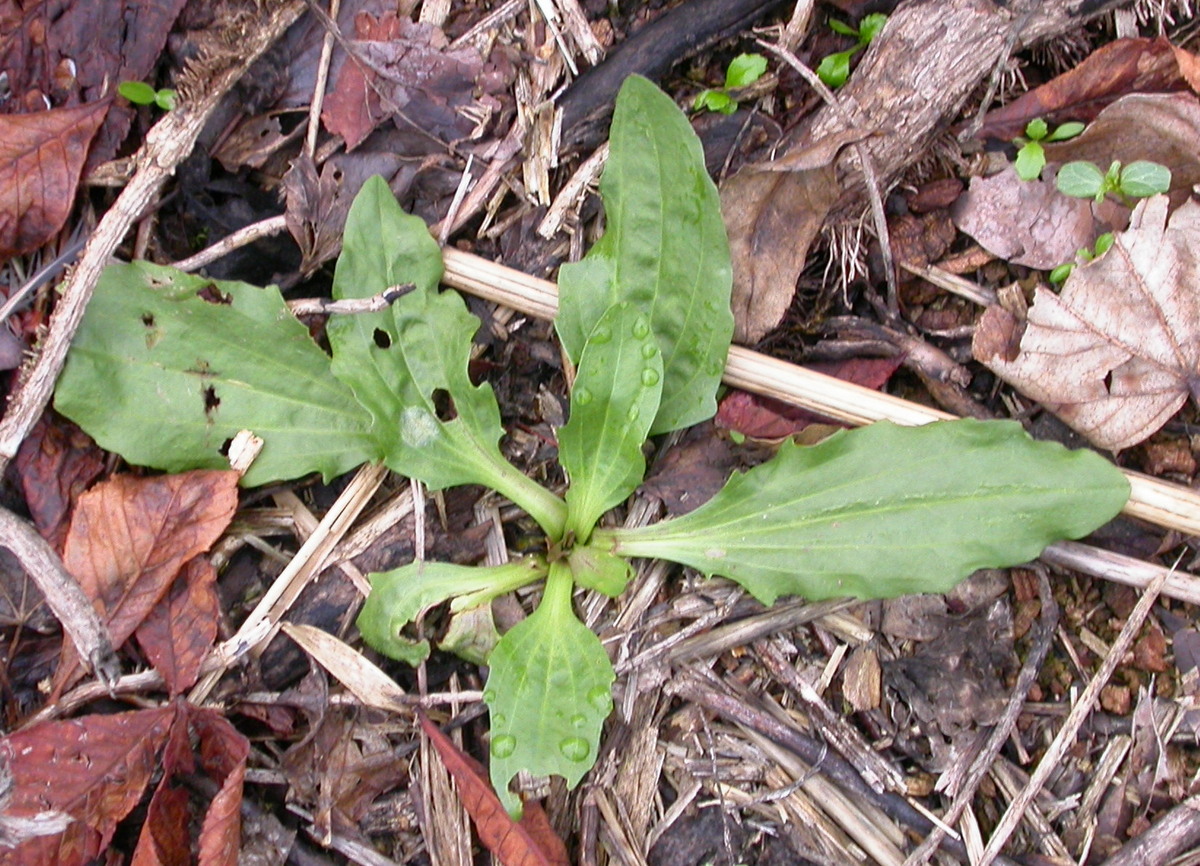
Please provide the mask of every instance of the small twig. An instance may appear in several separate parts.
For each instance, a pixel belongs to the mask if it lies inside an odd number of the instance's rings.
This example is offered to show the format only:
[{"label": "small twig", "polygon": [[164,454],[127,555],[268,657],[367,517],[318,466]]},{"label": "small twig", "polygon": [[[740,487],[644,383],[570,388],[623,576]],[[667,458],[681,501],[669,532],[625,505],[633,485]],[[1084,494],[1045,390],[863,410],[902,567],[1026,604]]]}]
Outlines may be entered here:
[{"label": "small twig", "polygon": [[1027,784],[1013,800],[997,825],[976,866],[987,866],[996,861],[1000,851],[1021,820],[1026,810],[1040,791],[1052,772],[1058,768],[1065,752],[1074,744],[1077,734],[1095,705],[1101,691],[1132,645],[1166,582],[1166,574],[1161,574],[1153,579],[1129,616],[1100,667],[1071,710],[1054,740],[1031,775]]},{"label": "small twig", "polygon": [[[940,818],[946,826],[957,822],[970,804],[996,757],[1010,736],[1023,709],[1030,690],[1051,647],[1060,611],[1043,568],[1037,571],[1041,614],[1037,629],[1032,639],[1033,646],[1020,671],[1017,681],[1000,720],[990,733],[986,742],[966,773],[954,796],[951,808]],[[946,830],[939,824],[908,857],[902,866],[923,866],[933,855],[946,837]]]},{"label": "small twig", "polygon": [[337,314],[345,315],[377,312],[385,309],[415,288],[414,284],[408,283],[390,287],[375,295],[365,298],[335,300],[323,298],[294,299],[286,303],[293,315],[300,316],[304,315]]},{"label": "small twig", "polygon": [[272,236],[286,230],[286,216],[280,215],[253,223],[235,231],[201,251],[185,259],[175,262],[172,266],[181,271],[192,272],[218,260],[234,250],[254,242],[262,238]]},{"label": "small twig", "polygon": [[107,626],[101,621],[91,601],[66,569],[58,555],[31,525],[4,508],[0,508],[0,545],[10,550],[43,594],[49,607],[61,623],[65,634],[74,644],[82,659],[86,659],[105,688],[111,693],[121,673]]},{"label": "small twig", "polygon": [[[335,38],[333,30],[327,30],[323,39],[312,100],[310,107],[303,154],[311,158],[314,156],[320,127],[320,120],[333,50]],[[330,0],[329,18],[336,28],[336,22],[339,12],[340,0]]]},{"label": "small twig", "polygon": [[[890,242],[890,236],[883,204],[878,172],[873,159],[863,143],[859,142],[853,145],[863,173],[873,222],[880,245],[888,291],[888,307],[893,316],[899,316],[898,284],[895,264]],[[758,44],[781,59],[803,77],[848,127],[853,127],[855,122],[846,109],[819,77],[786,48],[758,38]]]},{"label": "small twig", "polygon": [[1159,866],[1167,863],[1177,856],[1190,850],[1194,853],[1200,842],[1200,795],[1193,795],[1170,810],[1151,827],[1128,842],[1100,866]]}]

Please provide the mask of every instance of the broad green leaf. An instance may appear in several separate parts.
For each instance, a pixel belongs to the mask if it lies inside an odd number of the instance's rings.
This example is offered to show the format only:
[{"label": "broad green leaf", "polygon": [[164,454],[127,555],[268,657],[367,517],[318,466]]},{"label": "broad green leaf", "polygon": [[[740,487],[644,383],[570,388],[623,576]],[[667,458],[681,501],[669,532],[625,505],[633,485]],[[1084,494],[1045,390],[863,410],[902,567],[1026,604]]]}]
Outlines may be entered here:
[{"label": "broad green leaf", "polygon": [[1094,245],[1094,251],[1095,257],[1099,257],[1105,254],[1113,245],[1115,241],[1114,233],[1106,232],[1098,237]]},{"label": "broad green leaf", "polygon": [[829,19],[828,24],[831,30],[839,34],[856,38],[859,38],[859,31],[847,24],[837,19]]},{"label": "broad green leaf", "polygon": [[1121,170],[1119,189],[1125,195],[1140,198],[1167,192],[1170,187],[1172,174],[1169,169],[1162,165],[1152,162],[1139,160],[1129,164]]},{"label": "broad green leaf", "polygon": [[1049,131],[1048,126],[1045,120],[1040,118],[1036,118],[1028,122],[1025,130],[1025,134],[1028,139],[1035,142],[1041,141],[1047,137]]},{"label": "broad green leaf", "polygon": [[868,45],[877,37],[887,23],[888,17],[885,13],[874,13],[866,16],[861,20],[859,28],[859,37],[861,45]]},{"label": "broad green leaf", "polygon": [[600,592],[614,599],[623,592],[632,574],[632,569],[628,560],[592,546],[575,546],[568,555],[568,562],[576,583],[582,587]]},{"label": "broad green leaf", "polygon": [[1056,187],[1064,194],[1072,197],[1085,198],[1093,197],[1102,192],[1105,185],[1105,175],[1094,164],[1084,161],[1075,161],[1064,164],[1058,171],[1056,178]]},{"label": "broad green leaf", "polygon": [[729,89],[745,87],[759,80],[766,71],[768,63],[765,57],[759,54],[750,54],[739,54],[730,63],[726,71],[725,87]]},{"label": "broad green leaf", "polygon": [[619,93],[610,135],[611,151],[600,186],[607,218],[607,231],[581,262],[561,267],[559,274],[560,308],[555,327],[571,360],[578,362],[587,337],[606,310],[618,301],[628,301],[648,316],[664,357],[664,396],[651,429],[653,435],[697,423],[715,414],[715,395],[724,367],[733,327],[730,299],[732,274],[729,251],[716,190],[706,171],[701,147],[686,118],[672,100],[645,78],[630,76]]},{"label": "broad green leaf", "polygon": [[831,88],[836,89],[845,84],[850,74],[850,60],[857,49],[851,49],[846,51],[838,52],[826,56],[818,66],[816,73],[822,82]]},{"label": "broad green leaf", "polygon": [[[435,293],[443,272],[441,251],[421,218],[404,213],[381,176],[368,178],[355,198],[346,219],[342,251],[336,265],[333,287],[334,299],[369,298],[395,285],[413,284],[415,293]],[[358,400],[375,414],[380,421],[393,429],[404,404],[398,394],[398,382],[404,375],[389,347],[401,339],[391,308],[376,313],[332,316],[325,328],[334,354],[333,373],[353,388]]]},{"label": "broad green leaf", "polygon": [[1059,285],[1065,282],[1073,271],[1075,266],[1074,263],[1065,263],[1054,268],[1048,275],[1048,281],[1053,285]]},{"label": "broad green leaf", "polygon": [[412,282],[418,286],[382,312],[333,318],[327,328],[334,353],[333,371],[374,414],[386,465],[399,473],[419,479],[434,490],[471,483],[492,487],[525,508],[553,538],[561,534],[566,509],[561,500],[521,474],[502,455],[497,444],[503,434],[498,407],[490,384],[474,385],[468,375],[472,338],[480,324],[455,292],[436,293],[435,286],[442,272],[440,252],[420,220],[404,214],[383,180],[373,177],[358,195],[348,217],[344,244],[335,275],[336,298],[368,298],[393,285]]},{"label": "broad green leaf", "polygon": [[1046,163],[1044,148],[1037,140],[1031,140],[1021,147],[1018,152],[1014,164],[1015,169],[1019,178],[1024,181],[1036,180],[1040,175]]},{"label": "broad green leaf", "polygon": [[735,112],[738,104],[727,94],[723,90],[707,89],[697,95],[693,103],[693,110],[707,110],[727,114]]},{"label": "broad green leaf", "polygon": [[1068,122],[1057,127],[1045,140],[1049,142],[1056,142],[1068,140],[1077,136],[1084,130],[1086,124],[1078,122]]},{"label": "broad green leaf", "polygon": [[834,596],[887,597],[904,593],[945,591],[977,568],[1010,566],[1033,559],[1052,541],[1083,536],[1115,516],[1127,500],[1130,488],[1122,473],[1098,455],[1030,439],[1017,423],[956,420],[907,429],[884,421],[859,430],[841,432],[813,448],[785,444],[774,459],[730,480],[712,500],[683,517],[638,529],[596,530],[593,542],[623,556],[664,558],[736,580],[766,605],[782,595],[799,595],[816,600]]},{"label": "broad green leaf", "polygon": [[403,629],[423,611],[450,598],[457,597],[451,609],[456,611],[475,607],[503,594],[540,579],[546,575],[546,563],[536,556],[493,567],[465,566],[439,562],[415,562],[394,570],[370,575],[372,591],[357,619],[357,625],[367,643],[384,655],[415,665],[428,656],[429,646],[426,640],[416,641],[404,635]]},{"label": "broad green leaf", "polygon": [[490,672],[483,695],[491,713],[490,774],[494,788],[510,815],[519,816],[523,805],[517,795],[509,791],[509,781],[521,770],[537,775],[561,775],[570,787],[576,785],[596,761],[602,724],[612,710],[611,685],[616,675],[598,637],[577,618],[572,607],[572,574],[564,561],[552,562],[545,592],[536,612],[504,634],[489,658]]},{"label": "broad green leaf", "polygon": [[242,481],[249,487],[318,471],[327,479],[383,455],[373,441],[371,414],[356,401],[351,389],[331,374],[329,357],[311,340],[307,328],[291,316],[277,289],[210,279],[147,263],[112,265],[103,273],[74,342],[56,392],[55,408],[82,426],[103,448],[120,454],[129,462],[173,472],[199,468],[228,468],[222,449],[241,429],[249,429],[266,440],[263,450]]},{"label": "broad green leaf", "polygon": [[568,512],[566,529],[579,542],[586,541],[600,516],[629,496],[641,482],[646,468],[642,448],[661,399],[663,371],[661,354],[646,316],[628,303],[614,304],[597,323],[584,347],[572,392],[569,422],[559,430],[559,458],[570,482],[566,497]]}]

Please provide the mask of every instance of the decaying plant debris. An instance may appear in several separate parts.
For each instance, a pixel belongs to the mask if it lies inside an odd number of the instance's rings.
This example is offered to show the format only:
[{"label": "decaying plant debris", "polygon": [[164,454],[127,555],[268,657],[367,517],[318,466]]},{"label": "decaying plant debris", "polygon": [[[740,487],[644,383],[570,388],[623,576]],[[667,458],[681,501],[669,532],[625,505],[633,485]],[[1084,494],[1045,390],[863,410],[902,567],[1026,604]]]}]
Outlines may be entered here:
[{"label": "decaying plant debris", "polygon": [[[652,863],[1197,862],[1197,591],[1192,562],[1200,523],[1192,433],[1193,357],[1178,354],[1165,428],[1118,458],[1135,486],[1127,516],[1087,542],[1055,545],[1039,564],[977,575],[946,595],[863,604],[793,600],[765,610],[732,584],[648,564],[616,602],[584,593],[576,608],[603,640],[619,677],[597,767],[576,793],[526,780],[546,809],[536,825],[511,831],[489,808],[469,756],[482,756],[479,667],[439,654],[414,677],[372,664],[350,626],[368,573],[419,558],[498,564],[530,535],[515,508],[460,488],[435,498],[370,466],[343,484],[247,492],[229,523],[233,474],[177,482],[208,506],[167,512],[154,479],[108,480],[87,495],[135,515],[166,513],[188,529],[132,546],[138,579],[97,575],[91,589],[109,638],[120,645],[124,676],[74,685],[75,671],[61,664],[49,701],[34,690],[58,656],[57,624],[36,613],[16,562],[5,561],[0,617],[6,640],[4,764],[14,783],[0,785],[0,862],[9,842],[67,839],[60,850],[154,850],[162,863],[194,844],[204,862],[231,862],[236,847],[277,864],[292,845],[315,862],[470,862],[479,839],[514,862]],[[544,484],[563,412],[562,363],[542,321],[554,312],[552,268],[591,244],[607,109],[626,74],[655,74],[682,105],[742,49],[773,58],[754,111],[697,119],[712,174],[735,189],[753,174],[783,174],[746,204],[743,273],[771,272],[743,302],[771,296],[748,333],[764,342],[731,352],[725,383],[857,425],[882,418],[917,424],[950,412],[1017,416],[1048,438],[1073,435],[1032,403],[1048,396],[982,384],[967,347],[981,311],[1018,322],[992,341],[997,374],[1013,363],[1040,314],[1013,285],[1029,275],[980,248],[938,240],[950,222],[936,183],[981,172],[982,157],[949,142],[1024,121],[986,113],[1013,66],[1028,72],[1033,114],[1057,120],[1086,98],[1093,113],[1131,90],[1167,91],[1188,109],[1112,107],[1175,142],[1195,102],[1189,4],[1158,5],[1155,17],[1116,2],[904,3],[842,89],[823,102],[779,55],[813,66],[836,45],[824,24],[831,8],[745,0],[607,5],[577,0],[396,4],[344,0],[341,4],[163,4],[178,21],[164,84],[184,68],[181,109],[134,119],[132,160],[106,162],[121,118],[102,120],[85,76],[42,87],[59,113],[38,127],[37,78],[18,79],[26,105],[1,116],[104,156],[57,165],[58,190],[91,183],[88,208],[39,212],[40,232],[2,233],[12,289],[81,234],[87,241],[53,306],[46,290],[10,336],[20,341],[44,324],[45,342],[14,377],[0,433],[0,453],[20,491],[6,503],[26,512],[76,573],[94,542],[79,494],[104,472],[103,457],[43,409],[100,271],[111,255],[181,261],[211,241],[210,276],[270,280],[316,295],[356,187],[376,173],[446,241],[447,284],[488,298],[477,361],[497,383],[510,453]],[[700,504],[708,467],[761,459],[705,426],[661,443],[651,459],[651,485],[625,508],[629,525]],[[821,290],[821,235],[848,224],[874,227],[901,266],[891,295],[881,275]],[[1031,55],[1065,35],[1125,53],[1106,97],[1054,86],[1052,63]],[[35,802],[28,792],[91,760],[89,737],[124,773],[110,810],[59,793]],[[832,178],[799,256],[787,220],[770,219],[770,192],[787,188],[801,167]],[[887,394],[821,377],[790,362],[862,355],[900,359]],[[485,621],[447,623],[432,613],[423,628],[470,644],[526,615],[529,596],[499,601]],[[1103,264],[1073,291],[1140,275],[1134,234],[1125,260]],[[841,314],[824,334],[801,333],[799,295]],[[153,79],[143,32],[128,64],[110,73]],[[5,49],[11,64],[28,62],[29,11]],[[176,581],[144,562],[168,551],[192,563]],[[199,832],[190,842],[169,835],[190,802]],[[776,247],[789,253],[788,268],[747,268]],[[229,524],[211,554],[193,558],[213,523]],[[450,734],[429,747],[420,711]],[[37,723],[51,723],[62,748],[46,751]],[[83,773],[74,784],[98,792],[108,783]],[[50,768],[32,772],[17,745]],[[835,141],[812,167],[803,154]],[[1138,212],[1132,233],[1157,223]]]}]

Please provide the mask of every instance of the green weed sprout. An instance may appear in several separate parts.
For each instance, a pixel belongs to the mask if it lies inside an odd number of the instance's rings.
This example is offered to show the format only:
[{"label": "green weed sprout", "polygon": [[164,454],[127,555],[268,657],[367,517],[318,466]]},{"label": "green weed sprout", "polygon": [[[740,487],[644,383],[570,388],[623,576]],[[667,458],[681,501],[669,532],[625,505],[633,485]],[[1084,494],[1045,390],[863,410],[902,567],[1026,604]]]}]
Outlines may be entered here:
[{"label": "green weed sprout", "polygon": [[541,528],[538,551],[489,568],[423,560],[370,576],[372,590],[356,622],[366,643],[393,659],[419,665],[432,649],[413,624],[420,620],[436,638],[444,604],[452,614],[483,607],[502,594],[542,585],[533,613],[503,634],[490,652],[483,697],[490,714],[490,776],[497,793],[512,815],[523,807],[510,782],[519,772],[579,783],[599,756],[602,726],[614,708],[612,648],[577,617],[575,595],[586,590],[617,598],[631,581],[633,559],[661,559],[735,581],[765,606],[782,596],[883,598],[903,593],[945,591],[976,569],[1026,563],[1053,541],[1085,535],[1118,514],[1130,494],[1124,475],[1099,455],[1030,439],[1018,423],[967,419],[908,428],[885,422],[837,433],[814,447],[784,443],[772,459],[732,477],[713,498],[681,516],[629,528],[612,513],[643,483],[646,440],[712,418],[732,338],[732,264],[716,188],[706,171],[700,142],[674,101],[644,78],[633,76],[618,93],[601,187],[607,231],[581,261],[561,267],[555,330],[575,371],[567,423],[557,431],[558,457],[568,483],[562,495],[527,476],[499,448],[504,432],[495,393],[468,373],[478,321],[457,292],[440,290],[443,254],[421,219],[403,212],[384,178],[368,179],[350,207],[333,282],[335,299],[370,299],[401,283],[414,287],[385,310],[329,318],[327,355],[287,307],[277,288],[213,279],[143,262],[112,265],[100,279],[59,381],[54,404],[106,448],[137,464],[173,471],[227,466],[223,443],[244,428],[261,434],[266,446],[242,480],[247,487],[319,471],[327,480],[371,460],[437,490],[468,484],[491,488],[521,507]]},{"label": "green weed sprout", "polygon": [[708,110],[725,114],[731,114],[737,109],[738,101],[730,95],[730,91],[746,87],[760,79],[767,69],[767,59],[760,54],[741,54],[734,58],[728,66],[723,87],[704,90],[697,95],[693,103],[693,111]]},{"label": "green weed sprout", "polygon": [[1027,124],[1024,136],[1016,138],[1013,142],[1019,148],[1014,165],[1016,172],[1022,181],[1031,181],[1039,178],[1046,163],[1043,142],[1048,143],[1068,140],[1080,134],[1086,126],[1082,123],[1071,122],[1060,125],[1051,132],[1046,121],[1036,117]]},{"label": "green weed sprout", "polygon": [[1147,161],[1134,161],[1123,167],[1120,161],[1113,161],[1107,172],[1102,172],[1095,164],[1085,161],[1076,161],[1063,164],[1056,177],[1056,187],[1063,193],[1069,196],[1081,198],[1092,198],[1099,204],[1111,193],[1124,203],[1128,203],[1130,199],[1143,198],[1166,192],[1171,185],[1171,172],[1166,166]]},{"label": "green weed sprout", "polygon": [[853,55],[867,47],[884,27],[888,16],[882,13],[873,13],[864,17],[857,29],[835,19],[830,19],[829,26],[834,32],[857,39],[856,44],[849,49],[831,54],[822,59],[817,68],[816,72],[821,81],[831,88],[836,89],[842,86],[850,75],[850,61]]},{"label": "green weed sprout", "polygon": [[175,108],[177,103],[177,94],[175,90],[167,88],[157,90],[147,83],[138,81],[123,81],[118,86],[118,93],[132,103],[140,105],[156,105],[164,111],[169,111]]},{"label": "green weed sprout", "polygon": [[[1092,248],[1083,247],[1078,250],[1076,254],[1078,260],[1085,263],[1095,260],[1108,251],[1114,243],[1114,235],[1110,233],[1104,233],[1097,238]],[[1065,282],[1072,272],[1075,266],[1074,261],[1057,266],[1048,275],[1049,282],[1054,285],[1060,285]]]}]

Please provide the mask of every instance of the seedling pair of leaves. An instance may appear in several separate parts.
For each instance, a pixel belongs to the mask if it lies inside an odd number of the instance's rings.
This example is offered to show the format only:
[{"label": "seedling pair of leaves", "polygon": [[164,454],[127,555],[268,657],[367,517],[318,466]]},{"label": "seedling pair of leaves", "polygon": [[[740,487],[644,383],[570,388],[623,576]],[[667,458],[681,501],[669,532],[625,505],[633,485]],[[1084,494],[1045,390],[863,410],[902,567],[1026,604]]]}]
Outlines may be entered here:
[{"label": "seedling pair of leaves", "polygon": [[[1091,262],[1103,255],[1111,248],[1115,240],[1113,233],[1105,233],[1099,236],[1091,248],[1085,247],[1079,249],[1076,254],[1077,260],[1083,263]],[[1055,286],[1063,284],[1073,271],[1076,263],[1070,261],[1055,268],[1048,275],[1049,282]]]},{"label": "seedling pair of leaves", "polygon": [[597,758],[602,723],[611,711],[614,670],[601,643],[573,612],[573,594],[580,587],[616,597],[627,585],[632,557],[660,558],[737,581],[765,605],[784,595],[878,597],[945,590],[975,569],[1027,562],[1052,541],[1084,535],[1117,514],[1129,494],[1124,476],[1096,454],[1032,441],[1016,423],[963,420],[907,429],[886,423],[836,434],[815,448],[784,444],[773,459],[731,479],[714,498],[683,517],[628,529],[603,518],[643,480],[645,439],[710,418],[732,333],[730,256],[715,188],[705,171],[702,150],[683,113],[649,81],[632,76],[618,96],[601,190],[608,218],[606,233],[581,262],[562,267],[556,330],[576,370],[567,424],[559,432],[560,459],[570,483],[563,498],[533,482],[501,456],[499,411],[490,386],[471,383],[466,368],[477,323],[455,292],[438,293],[441,255],[421,221],[402,213],[382,179],[368,181],[351,207],[334,282],[335,298],[365,298],[404,282],[417,287],[384,311],[329,320],[330,359],[288,313],[277,289],[206,280],[144,263],[110,267],[97,289],[59,385],[55,404],[106,447],[137,463],[172,470],[222,465],[222,445],[240,429],[255,430],[267,444],[244,480],[248,486],[318,471],[328,477],[373,460],[437,489],[463,484],[489,485],[528,511],[546,533],[546,553],[486,569],[422,561],[376,576],[358,624],[366,640],[386,655],[417,664],[430,650],[409,631],[423,610],[444,602],[461,611],[544,579],[534,613],[504,634],[490,655],[484,698],[491,712],[490,778],[508,810],[519,813],[522,801],[508,786],[518,770],[578,783]]},{"label": "seedling pair of leaves", "polygon": [[1019,147],[1014,164],[1015,171],[1021,180],[1030,181],[1038,179],[1046,164],[1046,159],[1043,143],[1050,143],[1068,140],[1077,136],[1085,129],[1085,123],[1071,122],[1060,125],[1051,131],[1046,121],[1036,117],[1027,124],[1024,137],[1019,137],[1012,142]]},{"label": "seedling pair of leaves", "polygon": [[696,97],[693,103],[693,111],[707,110],[727,114],[735,113],[739,103],[730,92],[748,86],[759,80],[768,68],[766,58],[758,54],[741,54],[734,58],[728,66],[723,87],[702,90]]},{"label": "seedling pair of leaves", "polygon": [[873,13],[864,17],[856,29],[836,19],[830,19],[828,23],[830,28],[837,33],[857,39],[856,44],[849,49],[825,56],[818,66],[816,72],[821,81],[831,88],[836,89],[844,85],[850,74],[850,61],[855,54],[867,47],[884,27],[888,16],[882,13]]},{"label": "seedling pair of leaves", "polygon": [[118,93],[132,103],[139,105],[155,105],[165,111],[173,110],[177,102],[177,92],[173,89],[166,88],[156,89],[147,83],[138,81],[123,81],[118,86]]},{"label": "seedling pair of leaves", "polygon": [[1169,191],[1171,182],[1171,171],[1164,166],[1153,162],[1138,160],[1122,166],[1121,162],[1114,160],[1106,172],[1101,171],[1095,164],[1085,161],[1075,161],[1064,164],[1056,176],[1056,187],[1065,195],[1081,198],[1093,198],[1099,205],[1110,193],[1127,205],[1131,199],[1144,198]]}]

